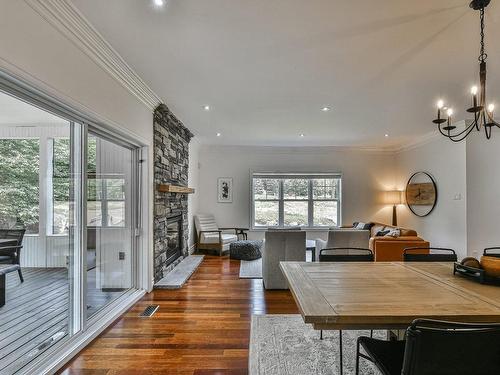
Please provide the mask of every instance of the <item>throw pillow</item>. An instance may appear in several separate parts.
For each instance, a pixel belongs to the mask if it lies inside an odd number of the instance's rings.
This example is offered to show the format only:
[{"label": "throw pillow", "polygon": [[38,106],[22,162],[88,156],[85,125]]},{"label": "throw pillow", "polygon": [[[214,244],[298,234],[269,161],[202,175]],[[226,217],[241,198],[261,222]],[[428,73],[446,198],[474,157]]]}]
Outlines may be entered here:
[{"label": "throw pillow", "polygon": [[374,224],[370,223],[359,222],[355,227],[355,229],[366,230],[370,230],[373,225]]},{"label": "throw pillow", "polygon": [[353,223],[352,227],[355,228],[356,228],[359,223],[360,222],[353,222]]},{"label": "throw pillow", "polygon": [[394,238],[400,237],[401,233],[400,229],[398,228],[392,228],[394,229],[390,229],[388,233],[385,236],[395,237]]},{"label": "throw pillow", "polygon": [[378,237],[382,237],[387,235],[390,231],[391,230],[387,230],[383,229],[385,230],[381,230],[376,233],[377,238]]}]

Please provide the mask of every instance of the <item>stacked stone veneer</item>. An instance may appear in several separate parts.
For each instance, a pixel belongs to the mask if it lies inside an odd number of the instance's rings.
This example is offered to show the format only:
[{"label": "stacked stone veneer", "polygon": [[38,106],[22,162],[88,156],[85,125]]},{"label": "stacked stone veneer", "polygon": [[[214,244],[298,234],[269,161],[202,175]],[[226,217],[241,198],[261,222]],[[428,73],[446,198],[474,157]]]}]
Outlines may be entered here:
[{"label": "stacked stone veneer", "polygon": [[[189,143],[193,135],[169,109],[166,105],[162,104],[155,109],[154,116],[154,180],[155,186],[159,184],[173,184],[183,186],[188,186],[189,151]],[[167,243],[166,239],[167,231],[167,218],[182,213],[183,221],[183,241],[182,256],[188,256],[188,198],[187,194],[169,193],[159,193],[155,187],[154,229],[154,266],[155,282],[161,280],[171,269],[175,264],[167,265]]]}]

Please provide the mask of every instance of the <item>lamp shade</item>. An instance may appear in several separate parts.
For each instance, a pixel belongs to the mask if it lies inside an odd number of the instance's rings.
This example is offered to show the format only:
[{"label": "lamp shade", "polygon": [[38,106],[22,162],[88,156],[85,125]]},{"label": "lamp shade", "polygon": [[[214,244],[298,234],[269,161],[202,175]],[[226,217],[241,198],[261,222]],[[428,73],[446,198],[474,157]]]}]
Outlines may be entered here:
[{"label": "lamp shade", "polygon": [[402,192],[397,190],[392,190],[394,191],[387,191],[385,194],[385,200],[386,204],[395,205],[396,205],[402,204]]}]

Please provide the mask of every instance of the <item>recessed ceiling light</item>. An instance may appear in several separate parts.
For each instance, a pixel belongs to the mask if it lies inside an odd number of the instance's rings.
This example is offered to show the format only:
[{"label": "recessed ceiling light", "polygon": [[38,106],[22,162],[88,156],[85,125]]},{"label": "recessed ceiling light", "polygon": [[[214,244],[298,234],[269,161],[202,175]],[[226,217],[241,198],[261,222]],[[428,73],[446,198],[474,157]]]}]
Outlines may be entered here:
[{"label": "recessed ceiling light", "polygon": [[219,137],[221,136],[221,133],[216,133],[216,136]]},{"label": "recessed ceiling light", "polygon": [[154,4],[157,6],[163,6],[164,4],[164,0],[154,0]]},{"label": "recessed ceiling light", "polygon": [[324,106],[326,107],[323,107],[322,106],[321,111],[326,112],[330,111],[332,109],[330,107]]},{"label": "recessed ceiling light", "polygon": [[389,134],[385,134],[385,137],[389,137]]},{"label": "recessed ceiling light", "polygon": [[304,134],[300,134],[300,137],[304,137],[305,135]]},{"label": "recessed ceiling light", "polygon": [[203,109],[206,111],[210,111],[210,106],[209,105],[205,105],[204,107],[203,105]]}]

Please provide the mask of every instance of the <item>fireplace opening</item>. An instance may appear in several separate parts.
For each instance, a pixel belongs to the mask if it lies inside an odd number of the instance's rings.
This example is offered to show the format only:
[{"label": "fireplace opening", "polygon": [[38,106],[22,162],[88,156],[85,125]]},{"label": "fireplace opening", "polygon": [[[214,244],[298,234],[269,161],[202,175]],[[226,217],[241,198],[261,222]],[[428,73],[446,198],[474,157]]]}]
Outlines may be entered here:
[{"label": "fireplace opening", "polygon": [[182,214],[180,214],[167,218],[167,231],[166,236],[167,254],[166,258],[165,267],[171,264],[182,255],[183,239],[183,235]]}]

